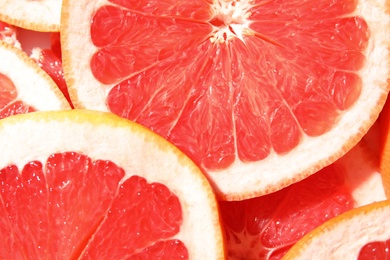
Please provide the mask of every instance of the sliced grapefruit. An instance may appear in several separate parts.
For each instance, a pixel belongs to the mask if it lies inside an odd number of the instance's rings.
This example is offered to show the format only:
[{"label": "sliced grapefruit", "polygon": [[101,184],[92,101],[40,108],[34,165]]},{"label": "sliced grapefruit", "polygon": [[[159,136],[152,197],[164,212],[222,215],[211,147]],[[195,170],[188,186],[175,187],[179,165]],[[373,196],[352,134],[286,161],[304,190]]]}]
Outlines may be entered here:
[{"label": "sliced grapefruit", "polygon": [[301,238],[310,231],[332,218],[351,209],[386,199],[383,188],[380,174],[378,170],[378,160],[370,154],[370,149],[361,141],[356,147],[334,163],[302,181],[274,193],[260,197],[241,201],[221,201],[220,206],[223,223],[226,231],[228,259],[279,259]]},{"label": "sliced grapefruit", "polygon": [[60,21],[62,0],[0,0],[0,20],[19,27],[31,30],[40,31],[59,31],[60,25]]},{"label": "sliced grapefruit", "polygon": [[239,0],[235,1],[209,0],[177,1],[63,0],[61,34],[64,69],[72,100],[76,107],[112,112],[146,126],[175,144],[203,169],[220,198],[228,200],[249,198],[270,193],[306,177],[339,158],[359,141],[378,116],[388,92],[390,22],[389,7],[386,0],[363,0],[292,1]]},{"label": "sliced grapefruit", "polygon": [[0,208],[0,235],[4,242],[0,249],[0,255],[7,259],[27,255],[33,259],[104,259],[108,256],[113,259],[194,259],[224,259],[223,240],[215,196],[209,183],[198,167],[172,144],[142,126],[108,113],[79,110],[69,111],[40,112],[14,116],[0,121],[0,142],[3,150],[0,159]]},{"label": "sliced grapefruit", "polygon": [[290,249],[283,259],[337,259],[388,259],[390,256],[390,202],[389,200],[374,203],[348,211],[335,218],[328,221],[308,234]]},{"label": "sliced grapefruit", "polygon": [[71,108],[69,104],[53,80],[30,58],[21,50],[0,40],[0,119],[11,115],[41,110],[62,110]]}]

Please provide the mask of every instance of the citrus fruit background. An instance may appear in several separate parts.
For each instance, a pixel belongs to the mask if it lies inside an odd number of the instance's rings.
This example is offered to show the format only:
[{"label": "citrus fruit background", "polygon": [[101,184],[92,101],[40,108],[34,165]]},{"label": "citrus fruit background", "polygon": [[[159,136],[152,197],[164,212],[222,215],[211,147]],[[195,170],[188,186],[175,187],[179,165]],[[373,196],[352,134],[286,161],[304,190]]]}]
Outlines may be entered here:
[{"label": "citrus fruit background", "polygon": [[0,257],[9,259],[22,257],[32,259],[55,258],[69,259],[73,258],[96,259],[100,258],[122,259],[131,257],[137,259],[144,257],[164,259],[224,259],[223,239],[215,196],[207,180],[197,166],[173,145],[145,128],[139,125],[110,114],[92,111],[65,110],[40,112],[11,116],[0,121],[0,142],[4,152],[0,158],[0,218],[1,224],[0,235],[5,243],[0,248]]},{"label": "citrus fruit background", "polygon": [[[283,3],[279,1],[260,2],[245,19],[233,12],[234,22],[231,26],[223,13],[204,23],[210,16],[206,7],[217,2],[193,2],[185,8],[158,8],[159,4],[175,5],[169,1],[161,1],[154,6],[138,0],[130,9],[124,1],[96,1],[96,5],[83,6],[87,1],[65,1],[61,40],[58,27],[51,27],[52,33],[31,31],[17,27],[17,40],[6,30],[6,39],[17,48],[21,47],[55,82],[68,102],[65,109],[76,107],[109,111],[143,124],[172,142],[194,160],[206,175],[220,201],[217,210],[214,197],[203,204],[222,216],[210,214],[208,221],[215,224],[203,234],[212,240],[211,252],[215,258],[223,258],[224,244],[228,259],[279,259],[289,250],[285,259],[297,257],[304,259],[304,252],[320,252],[326,258],[347,247],[362,259],[373,257],[374,250],[383,258],[390,246],[388,233],[382,232],[379,224],[389,219],[388,209],[375,213],[376,208],[388,208],[387,202],[370,204],[390,197],[389,144],[389,107],[388,103],[379,116],[389,88],[389,15],[385,11],[387,1],[354,1],[310,2],[297,8],[297,2]],[[71,182],[73,167],[103,164],[77,152],[62,152],[41,156],[37,161],[25,151],[15,165],[0,171],[5,176],[29,176],[39,173],[35,178],[44,179],[44,162],[50,166],[73,160],[72,170],[65,170],[70,178],[57,185]],[[260,67],[249,60],[277,64],[279,76],[288,71],[298,76],[276,80],[280,86],[291,86],[282,95],[282,100],[270,90],[262,93],[251,88],[261,79],[264,85],[270,75],[259,75]],[[189,239],[186,234],[179,234],[188,240],[183,244],[177,240],[169,240],[146,250],[153,255],[164,253],[167,259],[172,259],[174,254],[186,255],[188,245],[205,238]],[[11,194],[3,194],[4,205],[27,204],[16,194],[23,194],[24,178],[5,177],[10,182],[4,186]],[[21,230],[38,228],[37,235],[47,228],[33,227],[42,215],[28,214],[18,222],[20,210],[13,211],[12,206],[3,215],[19,225]],[[232,113],[243,126],[250,117],[260,119],[263,124],[247,126],[254,133],[271,133],[260,141],[247,133],[231,132]],[[16,230],[3,232],[5,240],[11,232],[15,236],[7,249],[18,250],[24,255],[42,239],[34,237],[26,244]],[[245,85],[246,89],[238,91],[236,85],[222,84],[217,87],[241,94],[235,102],[231,95],[207,87],[227,78]],[[89,254],[83,249],[88,242],[84,239],[73,248],[60,247],[70,255]],[[80,240],[79,232],[74,237],[66,224],[57,227],[65,236],[54,234],[52,238]],[[126,215],[118,212],[103,222],[102,229],[115,229],[115,221]],[[236,9],[246,12],[248,7],[240,1],[233,1],[224,5],[225,11]],[[180,111],[178,93],[187,90],[187,101],[194,104],[195,110],[189,105]],[[132,183],[144,183],[143,188],[150,190],[148,180],[136,177],[121,185],[133,188]],[[359,222],[364,224],[368,239],[361,241],[351,240],[360,229]],[[135,231],[136,227],[130,225],[128,231],[119,230],[115,242],[126,244],[122,234]],[[91,120],[87,111],[73,110],[75,118]],[[191,8],[191,19],[172,24],[169,20],[187,15]],[[214,36],[210,44],[197,45],[211,32]],[[104,170],[121,172],[116,166],[105,162]],[[90,241],[107,241],[107,231]],[[188,120],[170,116],[176,108]],[[121,212],[127,211],[125,204],[111,202]],[[228,109],[229,102],[242,105],[234,112]],[[211,44],[229,42],[233,44],[213,49]],[[334,88],[325,90],[320,87],[321,79]],[[83,212],[81,201],[70,214]],[[324,160],[314,159],[314,165],[305,164],[320,153]],[[243,27],[250,18],[256,20],[247,30]],[[124,50],[120,45],[130,40],[133,45]],[[338,237],[339,229],[348,230],[346,237]],[[79,20],[86,17],[93,20],[92,26]],[[251,53],[260,46],[269,53]],[[175,198],[170,206],[163,204],[160,209],[175,208]],[[203,152],[194,147],[206,140]],[[372,220],[372,214],[381,215],[380,223]],[[192,85],[205,83],[202,90],[193,89]],[[143,202],[152,204],[153,199],[145,195]],[[134,58],[133,69],[128,70],[128,61]],[[96,228],[96,217],[91,216],[92,229]],[[296,57],[290,52],[286,46],[301,54]],[[267,172],[281,172],[277,177],[268,175]],[[301,90],[305,93],[299,98],[293,95]],[[63,60],[67,79],[65,83],[62,67]],[[140,34],[125,34],[128,28]],[[260,109],[252,112],[253,106],[261,103]],[[245,138],[242,143],[235,143],[234,138]],[[62,114],[42,116],[54,119]],[[142,86],[148,86],[150,92],[145,94]],[[252,172],[253,168],[260,169],[261,175]],[[224,229],[225,243],[222,238],[220,226]],[[311,13],[303,18],[298,14],[307,12]],[[81,189],[82,198],[89,189]],[[102,195],[101,203],[111,195]],[[51,248],[46,252],[56,252],[59,248]],[[169,248],[178,248],[171,256]],[[175,129],[169,126],[173,117]],[[112,24],[105,24],[106,19],[112,19]],[[330,242],[329,246],[322,246],[325,240]],[[170,89],[174,84],[184,87]],[[21,141],[16,139],[9,142],[14,144]],[[135,16],[139,23],[131,23]],[[314,34],[317,42],[310,42]],[[21,116],[21,123],[29,118]],[[245,37],[247,46],[240,42]],[[217,118],[227,119],[222,124]],[[285,133],[292,139],[283,139]],[[52,173],[61,172],[54,167]],[[60,39],[65,45],[61,50]],[[200,115],[202,120],[192,119]],[[273,61],[276,52],[278,61]],[[238,74],[225,73],[231,70]],[[240,151],[250,148],[251,152]],[[66,194],[71,198],[78,195]],[[290,88],[296,83],[298,88]]]},{"label": "citrus fruit background", "polygon": [[305,178],[341,157],[358,142],[377,118],[388,94],[388,40],[390,33],[387,1],[320,1],[292,2],[278,1],[189,1],[182,2],[164,1],[127,1],[113,0],[96,2],[64,0],[61,21],[61,38],[65,74],[74,107],[109,111],[146,126],[175,144],[202,168],[220,199],[227,200],[241,200],[273,192]]}]

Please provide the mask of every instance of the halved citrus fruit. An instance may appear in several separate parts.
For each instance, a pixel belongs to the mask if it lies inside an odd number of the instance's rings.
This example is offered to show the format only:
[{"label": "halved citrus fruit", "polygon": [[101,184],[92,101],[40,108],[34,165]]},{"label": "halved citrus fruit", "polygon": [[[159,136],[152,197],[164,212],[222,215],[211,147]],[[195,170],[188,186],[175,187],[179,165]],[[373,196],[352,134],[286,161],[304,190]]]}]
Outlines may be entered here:
[{"label": "halved citrus fruit", "polygon": [[23,51],[4,42],[0,41],[0,119],[11,115],[41,110],[58,110],[71,109],[69,104],[53,80],[30,58]]},{"label": "halved citrus fruit", "polygon": [[4,258],[16,258],[20,256],[27,256],[32,259],[104,259],[108,257],[112,259],[223,259],[224,255],[223,240],[215,196],[209,183],[198,167],[172,144],[144,127],[108,113],[79,110],[39,112],[9,117],[0,122],[0,140],[2,152],[0,159],[0,222],[0,233],[3,243],[0,249],[0,255]]},{"label": "halved citrus fruit", "polygon": [[351,209],[386,199],[383,188],[380,174],[378,170],[378,160],[369,153],[370,151],[363,142],[361,142],[344,156],[335,162],[309,177],[301,181],[274,193],[259,197],[240,201],[221,201],[220,206],[222,219],[226,232],[226,246],[229,259],[279,259],[301,238],[310,231],[332,218]]},{"label": "halved citrus fruit", "polygon": [[388,94],[390,25],[389,7],[386,0],[343,0],[307,1],[221,0],[163,1],[133,0],[63,0],[61,34],[64,69],[72,100],[76,107],[112,112],[146,126],[175,144],[190,157],[204,170],[220,199],[243,199],[270,193],[306,177],[339,158],[359,141],[378,116]]},{"label": "halved citrus fruit", "polygon": [[366,259],[388,259],[390,255],[390,202],[389,200],[374,203],[348,211],[335,218],[328,221],[305,236],[290,249],[283,259],[357,259],[361,260]]},{"label": "halved citrus fruit", "polygon": [[59,31],[60,25],[60,21],[62,0],[16,0],[0,0],[0,20],[19,27],[32,30],[39,31]]}]

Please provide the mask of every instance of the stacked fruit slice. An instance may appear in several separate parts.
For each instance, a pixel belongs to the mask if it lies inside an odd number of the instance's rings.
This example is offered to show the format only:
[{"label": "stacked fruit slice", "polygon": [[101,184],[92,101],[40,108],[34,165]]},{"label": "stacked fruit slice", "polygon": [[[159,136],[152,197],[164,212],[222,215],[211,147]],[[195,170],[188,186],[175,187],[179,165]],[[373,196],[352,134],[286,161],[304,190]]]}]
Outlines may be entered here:
[{"label": "stacked fruit slice", "polygon": [[61,110],[70,109],[70,105],[64,97],[53,80],[31,59],[21,50],[7,43],[0,41],[0,102],[0,119],[11,115],[30,112],[38,110]]},{"label": "stacked fruit slice", "polygon": [[[0,0],[0,208],[0,236],[6,241],[0,251],[1,258],[87,258],[224,259],[245,259],[312,259],[319,254],[327,259],[345,254],[367,259],[380,252],[383,259],[390,249],[388,231],[390,184],[389,104],[382,110],[390,88],[390,14],[387,0],[326,0],[322,1],[244,0],[160,0],[64,0],[16,1]],[[43,35],[48,43],[42,48],[34,48],[30,57],[23,52],[25,39],[18,38],[18,32],[27,35]],[[364,239],[352,239],[364,232]],[[64,110],[44,112],[36,110]]]},{"label": "stacked fruit slice", "polygon": [[308,178],[272,194],[242,201],[228,202],[224,201],[220,203],[222,217],[227,236],[227,254],[232,259],[279,259],[301,238],[313,229],[340,214],[356,208],[386,199],[382,184],[381,175],[378,171],[378,159],[373,156],[365,142],[362,141],[343,157],[330,166],[326,167]]},{"label": "stacked fruit slice", "polygon": [[199,169],[174,146],[143,127],[115,116],[102,113],[75,110],[56,112],[39,112],[11,117],[0,121],[0,141],[3,150],[0,159],[1,197],[0,206],[1,236],[5,242],[0,249],[0,255],[4,258],[54,259],[86,258],[101,259],[109,256],[113,259],[137,258],[190,259],[222,259],[224,252],[216,200],[209,184]]},{"label": "stacked fruit slice", "polygon": [[285,255],[284,259],[313,259],[313,255],[318,259],[352,259],[388,259],[389,255],[390,241],[390,223],[389,219],[390,213],[390,201],[386,201],[378,202],[356,209],[347,212],[329,221],[306,236],[301,240]]},{"label": "stacked fruit slice", "polygon": [[0,20],[7,23],[11,24],[27,29],[39,31],[58,31],[60,26],[60,21],[62,0],[40,0],[36,1],[26,0],[20,0],[16,1],[10,0],[0,0]]},{"label": "stacked fruit slice", "polygon": [[73,102],[76,107],[109,111],[144,125],[171,141],[182,150],[202,168],[220,199],[227,200],[245,199],[270,193],[303,179],[339,158],[358,142],[374,122],[384,104],[388,90],[390,21],[385,0],[374,1],[364,0],[357,1],[333,0],[285,3],[285,1],[162,1],[127,1],[113,0],[97,2],[64,0],[61,27],[64,69]]}]

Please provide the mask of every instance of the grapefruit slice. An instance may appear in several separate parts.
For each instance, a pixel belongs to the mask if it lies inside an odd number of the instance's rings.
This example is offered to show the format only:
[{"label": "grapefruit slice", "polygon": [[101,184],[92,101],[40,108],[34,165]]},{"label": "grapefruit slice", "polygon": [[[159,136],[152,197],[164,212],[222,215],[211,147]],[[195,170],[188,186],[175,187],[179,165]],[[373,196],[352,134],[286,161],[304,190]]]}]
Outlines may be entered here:
[{"label": "grapefruit slice", "polygon": [[69,104],[53,80],[30,58],[21,50],[0,40],[0,119],[11,115],[41,110],[58,110],[71,109]]},{"label": "grapefruit slice", "polygon": [[223,241],[215,196],[208,181],[197,166],[173,145],[142,126],[108,113],[79,110],[39,112],[10,117],[0,121],[0,142],[2,146],[2,155],[0,159],[1,196],[0,233],[4,243],[0,249],[0,254],[5,258],[27,255],[35,259],[103,259],[109,256],[114,259],[127,259],[131,257],[138,259],[224,259]]},{"label": "grapefruit slice", "polygon": [[352,150],[334,163],[324,168],[306,179],[274,193],[260,197],[241,201],[220,201],[221,213],[227,240],[226,246],[229,259],[280,259],[299,239],[312,230],[327,221],[350,209],[386,199],[383,188],[380,174],[378,170],[378,160],[371,154],[369,149],[364,142],[360,142]]},{"label": "grapefruit slice", "polygon": [[16,1],[12,0],[0,0],[0,20],[19,27],[31,30],[40,31],[59,31],[60,25],[60,20],[62,0],[20,0]]},{"label": "grapefruit slice", "polygon": [[390,202],[387,200],[374,203],[348,211],[335,218],[328,221],[308,234],[290,249],[283,259],[318,259],[388,259],[390,255]]},{"label": "grapefruit slice", "polygon": [[252,0],[239,0],[235,1],[209,0],[178,1],[63,0],[61,34],[64,71],[73,104],[77,107],[112,112],[146,126],[175,144],[203,169],[221,200],[245,199],[270,193],[306,177],[339,158],[358,142],[377,118],[388,94],[390,21],[389,8],[386,0],[336,0],[295,2]]}]

